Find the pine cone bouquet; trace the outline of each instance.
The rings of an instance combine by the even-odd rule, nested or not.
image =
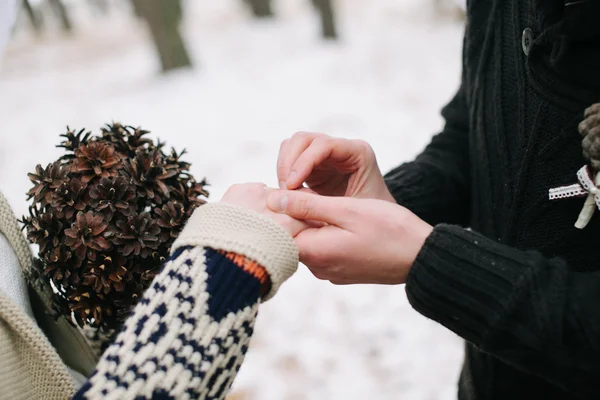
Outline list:
[[[67,318],[81,326],[87,325],[109,331],[117,329],[155,276],[169,253],[172,244],[195,208],[205,203],[208,194],[205,181],[196,181],[189,172],[190,164],[180,159],[184,152],[165,152],[163,143],[147,138],[148,131],[113,123],[101,129],[101,134],[96,136],[82,130],[76,133],[70,129],[62,136],[66,139],[57,147],[65,148],[65,155],[45,168],[39,165],[28,175],[33,185],[27,194],[32,201],[28,215],[22,219],[29,240],[39,246],[39,278],[49,282],[56,294],[56,305]]]

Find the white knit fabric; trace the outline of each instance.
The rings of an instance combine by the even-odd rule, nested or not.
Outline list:
[[[17,221],[5,197],[0,191],[0,293],[13,302],[31,319],[33,324],[37,322],[33,314],[24,272],[29,272],[31,268],[31,252],[25,239],[18,226]],[[63,327],[62,331],[65,335],[64,341],[70,340],[71,350],[76,349],[83,350],[83,346],[88,346],[84,338],[79,335],[75,329],[67,325],[65,319],[56,323]],[[67,366],[69,372],[78,387],[87,380],[82,374]],[[55,349],[48,349],[49,353]],[[84,357],[83,351],[80,357]]]
[[[0,293],[0,400],[58,400],[67,399],[75,391],[72,379],[57,353],[34,321],[30,318],[11,300]]]
[[[206,204],[196,210],[175,243],[173,247],[192,246],[211,247],[241,254],[257,262],[265,268],[271,277],[272,288],[262,301],[266,301],[274,296],[283,282],[293,275],[297,269],[299,261],[299,254],[298,249],[292,237],[278,224],[272,220],[255,212],[239,207],[222,203]]]
[[[4,235],[0,233],[0,291],[15,302],[29,317],[33,318],[33,314],[27,290],[27,286],[16,254],[8,241]]]
[[[26,275],[31,272],[32,265],[31,252],[25,239],[21,232],[16,219],[8,202],[2,193],[0,191],[0,233],[5,235],[16,255],[23,270]]]

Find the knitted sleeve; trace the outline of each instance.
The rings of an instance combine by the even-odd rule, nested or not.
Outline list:
[[[463,83],[455,96],[442,111],[442,115],[445,119],[446,123],[443,131],[434,137],[431,142],[415,161],[406,163],[394,169],[385,176],[385,180],[390,192],[399,204],[409,209],[424,220],[433,225],[443,222],[466,226],[470,204],[469,132],[467,98],[464,79]]]
[[[74,399],[224,399],[244,358],[252,332],[260,300],[272,297],[283,282],[294,273],[298,263],[297,249],[291,237],[275,223],[257,214],[228,205],[214,204],[203,206],[196,211],[174,246],[174,252],[125,323],[114,343],[104,353],[94,373],[76,395]]]
[[[544,258],[541,254],[514,249],[471,231],[456,226],[438,225],[421,250],[409,274],[406,286],[408,298],[413,307],[422,314],[442,324],[480,349],[527,373],[537,376],[582,398],[598,398],[600,389],[600,272],[574,272],[563,260]]]

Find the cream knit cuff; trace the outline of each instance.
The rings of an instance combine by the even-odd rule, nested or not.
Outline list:
[[[172,247],[172,251],[183,246],[198,246],[233,252],[243,255],[262,265],[269,273],[272,285],[270,291],[262,300],[266,301],[273,297],[284,282],[296,272],[299,261],[298,249],[292,237],[278,224],[272,220],[258,213],[239,207],[222,203],[211,203],[199,207],[193,214]]]

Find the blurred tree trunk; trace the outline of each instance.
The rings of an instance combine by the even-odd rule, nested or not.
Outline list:
[[[333,7],[331,0],[313,0],[313,4],[319,11],[321,15],[322,27],[322,33],[324,38],[329,39],[333,39],[337,38],[337,34],[335,24],[334,12]]]
[[[49,0],[50,5],[59,18],[60,18],[63,30],[70,32],[72,29],[72,24],[64,4],[61,0]]]
[[[136,17],[140,18],[144,18],[143,13],[143,4],[142,0],[131,0],[131,3],[133,7],[134,12]]]
[[[105,15],[108,14],[109,8],[109,4],[108,6],[107,0],[90,0],[93,5],[100,13]]]
[[[187,67],[191,66],[191,61],[184,43],[179,31],[179,26],[182,16],[181,4],[179,0],[132,0],[136,14],[144,18],[147,22],[158,53],[160,58],[163,72],[178,68]]]
[[[271,5],[271,0],[245,0],[250,6],[255,17],[269,17],[273,16]]]
[[[34,10],[29,1],[30,0],[23,0],[23,6],[27,15],[28,18],[33,28],[36,32],[36,33],[40,33],[42,29],[43,25],[40,15]]]
[[[452,1],[444,0],[435,0],[434,7],[436,14],[442,17],[449,17],[460,21],[464,21],[466,17],[465,10],[465,5],[463,1],[451,0]]]

